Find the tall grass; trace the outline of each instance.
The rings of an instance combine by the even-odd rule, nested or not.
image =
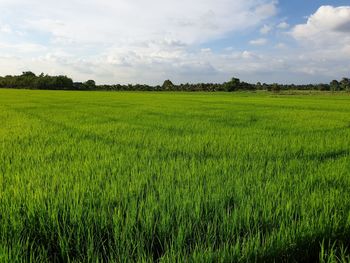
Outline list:
[[[350,97],[346,95],[273,95],[262,93],[211,94],[169,93],[122,93],[0,90],[0,262],[258,262],[346,262],[349,258],[350,224]]]

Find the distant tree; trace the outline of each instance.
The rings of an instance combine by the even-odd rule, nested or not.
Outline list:
[[[17,87],[30,88],[35,88],[34,84],[36,77],[36,76],[33,72],[29,71],[25,72],[23,72],[22,75],[17,77],[13,78],[14,85]]]
[[[84,85],[87,89],[92,89],[96,88],[96,84],[94,80],[89,80],[85,82]]]
[[[350,91],[350,79],[348,78],[343,78],[340,82],[340,89],[346,91]]]
[[[72,79],[69,78],[65,76],[59,76],[55,77],[55,82],[54,87],[55,85],[56,89],[72,89],[73,87],[73,83]]]
[[[321,83],[317,85],[317,89],[321,91],[329,91],[330,89],[330,85],[326,84],[323,84]]]
[[[240,87],[240,83],[241,85],[240,79],[236,78],[233,77],[230,81],[226,82],[223,84],[224,88],[225,91],[232,92],[239,89]]]
[[[330,83],[330,90],[333,91],[338,91],[340,88],[340,83],[336,80],[332,80]]]
[[[184,84],[176,85],[169,80],[164,81],[163,86],[152,86],[141,84],[130,84],[124,85],[120,84],[110,85],[101,85],[97,86],[94,80],[89,80],[83,83],[77,82],[73,83],[72,79],[65,76],[50,76],[43,73],[37,76],[32,71],[26,71],[20,75],[14,76],[8,75],[4,77],[0,77],[0,88],[37,89],[64,90],[72,89],[77,90],[95,90],[98,86],[98,90],[115,91],[186,91],[190,92],[203,91],[209,92],[222,91],[226,91],[230,92],[240,90],[252,91],[257,89],[278,92],[281,90],[332,90],[336,91],[339,90],[350,91],[350,82],[349,78],[344,78],[339,82],[336,80],[332,80],[330,84],[313,84],[293,85],[295,84],[284,85],[275,83],[271,84],[262,83],[253,84],[242,82],[237,78],[233,78],[229,81],[221,84],[217,83],[200,83],[192,84],[188,83]]]
[[[272,92],[276,92],[277,93],[281,91],[281,86],[279,84],[275,83],[274,82],[271,86],[271,90]]]
[[[37,76],[32,72],[30,71],[25,71],[27,72],[22,72],[22,75],[20,76],[25,77],[32,77],[32,78]]]
[[[174,88],[174,84],[169,80],[165,80],[162,86],[162,89],[165,90],[172,90]]]
[[[261,90],[263,87],[261,83],[262,82],[257,82],[256,84],[256,88],[257,90]]]

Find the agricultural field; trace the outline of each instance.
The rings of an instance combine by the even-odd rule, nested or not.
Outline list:
[[[1,89],[0,94],[0,262],[349,262],[350,256],[350,95],[345,93],[276,94],[264,92],[219,93],[93,92],[10,90]]]

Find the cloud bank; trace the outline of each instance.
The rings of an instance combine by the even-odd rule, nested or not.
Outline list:
[[[306,24],[301,24],[294,27],[292,34],[296,39],[303,41],[307,41],[317,45],[341,45],[345,43],[349,43],[350,37],[350,6],[337,7],[329,6],[321,6],[314,14],[309,17]]]
[[[282,19],[278,21],[278,2],[273,0],[195,0],[191,1],[179,0],[151,0],[147,1],[137,0],[132,1],[122,0],[87,0],[83,2],[76,0],[47,1],[33,0],[0,0],[0,8],[3,12],[0,21],[0,74],[18,74],[22,71],[31,70],[37,73],[64,74],[71,76],[76,80],[94,79],[101,83],[137,83],[158,84],[169,78],[176,82],[221,82],[235,75],[247,81],[313,82],[339,76],[346,73],[349,67],[345,60],[350,58],[350,30],[349,7],[322,6],[308,18],[305,24],[293,25]],[[246,32],[250,32],[254,35],[243,44],[237,44]],[[215,46],[222,41],[228,43],[226,47],[220,49]]]
[[[290,33],[293,37],[300,45],[302,51],[299,56],[301,61],[305,61],[305,68],[312,74],[320,74],[339,77],[350,75],[350,65],[348,62],[350,58],[350,6],[332,7],[334,6],[321,6],[317,11],[308,18],[306,24],[300,24],[295,26]]]

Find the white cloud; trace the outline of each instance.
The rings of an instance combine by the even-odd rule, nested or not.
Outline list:
[[[278,43],[274,46],[276,47],[274,48],[283,49],[287,48],[287,45],[284,43],[280,43],[282,42]]]
[[[195,0],[191,1],[183,0],[133,0],[87,0],[83,2],[79,0],[49,0],[45,1],[37,0],[0,0],[0,10],[7,10],[3,14],[3,18],[14,31],[23,32],[14,39],[8,40],[0,39],[0,52],[8,52],[15,56],[19,56],[21,63],[32,63],[27,65],[43,72],[49,68],[56,72],[60,70],[76,79],[87,78],[94,78],[100,82],[143,82],[158,83],[166,76],[167,78],[180,72],[191,72],[191,68],[199,74],[199,69],[216,71],[211,65],[209,58],[214,56],[210,50],[198,48],[208,42],[222,38],[230,34],[238,33],[247,29],[261,26],[265,20],[276,14],[277,10],[277,2],[273,0]],[[189,77],[185,75],[184,82]],[[150,74],[150,70],[155,73]]]
[[[101,0],[87,0],[81,5],[81,1],[73,0],[74,1],[63,0],[55,2],[51,0],[42,2],[38,0],[24,1],[17,0],[10,4],[14,9],[17,3],[22,3],[23,13],[25,25],[28,29],[41,31],[49,33],[55,37],[87,42],[102,41],[109,43],[139,42],[167,38],[181,41],[188,43],[200,42],[223,36],[225,33],[246,28],[258,24],[262,20],[275,14],[276,10],[275,4],[266,0],[235,1],[225,0],[196,0],[192,1],[182,0],[163,0],[135,1],[119,0],[115,1]],[[234,19],[231,18],[234,13]]]
[[[331,6],[321,6],[315,13],[308,18],[306,24],[302,24],[298,25],[293,28],[291,33],[294,38],[300,41],[312,42],[313,44],[322,45],[335,45],[347,43],[350,43],[350,6],[335,7]]]
[[[293,52],[296,58],[295,62],[300,71],[311,76],[316,76],[320,78],[326,76],[329,78],[340,78],[348,75],[350,71],[350,65],[348,62],[350,59],[350,53],[348,48],[350,45],[350,6],[332,7],[334,6],[321,6],[315,13],[309,16],[306,23],[297,25],[290,30],[290,34],[299,44],[298,50]]]
[[[235,75],[247,81],[284,82],[307,82],[315,80],[319,82],[329,78],[341,77],[349,71],[350,46],[347,17],[348,7],[337,8],[327,7],[330,11],[325,11],[321,8],[309,18],[307,23],[292,28],[289,35],[275,34],[276,40],[263,37],[249,41],[249,45],[260,45],[259,51],[251,51],[252,46],[242,47],[239,40],[242,32],[250,32],[256,28],[262,35],[270,33],[274,29],[288,29],[288,23],[273,24],[274,19],[269,19],[277,14],[277,1],[271,0],[177,0],[113,0],[87,0],[83,2],[79,0],[0,0],[0,8],[3,12],[0,24],[0,75],[9,74],[17,74],[30,69],[37,73],[64,74],[71,76],[78,81],[94,79],[99,83],[143,83],[158,84],[169,78],[176,82],[221,82]],[[233,39],[230,48],[220,50],[210,43],[216,42],[223,38]],[[290,35],[301,45],[293,49],[290,44]],[[325,45],[330,38],[333,43]],[[270,43],[274,50],[269,51]]]
[[[272,1],[272,2],[261,5],[259,5],[256,9],[256,15],[263,17],[269,17],[275,15],[277,12],[277,2],[279,1]]]
[[[260,33],[264,35],[265,35],[271,32],[272,28],[273,27],[265,24],[260,30]]]
[[[212,52],[211,48],[202,48],[201,51],[203,53],[211,53]]]
[[[280,23],[277,25],[278,30],[279,29],[287,29],[291,26],[286,22],[285,21]]]
[[[321,6],[315,13],[310,16],[305,24],[296,25],[290,33],[300,44],[305,53],[309,58],[313,58],[318,61],[322,61],[329,62],[329,65],[335,61],[338,60],[341,67],[345,70],[349,70],[349,63],[340,63],[340,61],[349,60],[350,56],[349,52],[347,52],[347,48],[350,44],[350,6],[332,7],[334,6]],[[329,68],[329,71],[333,71],[334,68]]]
[[[12,33],[12,30],[10,26],[5,24],[6,25],[1,25],[0,23],[0,33],[5,33],[9,34]]]
[[[235,54],[237,55],[233,54],[233,57],[237,58],[250,59],[255,57],[255,55],[251,52],[246,50],[241,53]]]
[[[30,54],[46,52],[48,49],[44,46],[36,44],[30,43],[26,43],[12,44],[8,43],[0,42],[0,50],[5,51],[8,53],[14,54],[21,55],[21,56]]]
[[[263,45],[266,45],[268,41],[266,38],[258,38],[260,39],[255,39],[250,41],[249,43],[252,45],[261,45],[259,46]]]

